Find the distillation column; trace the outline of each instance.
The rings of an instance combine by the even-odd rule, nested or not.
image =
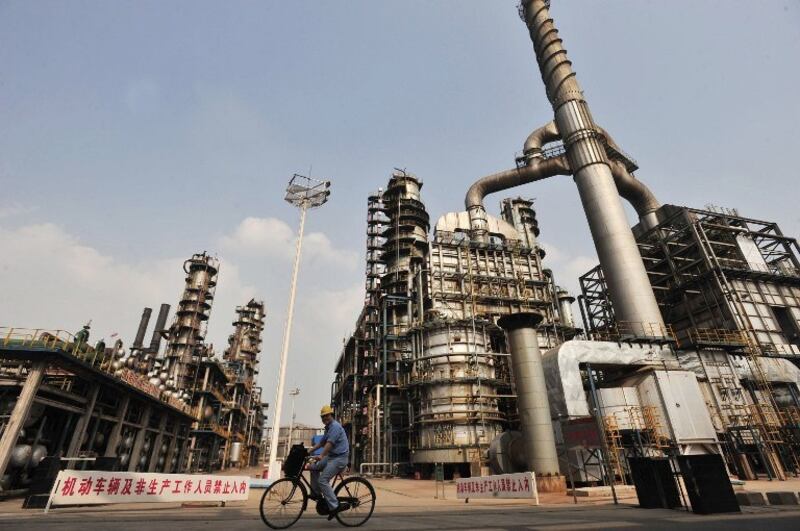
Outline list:
[[[549,0],[524,0],[521,13],[528,28],[548,97],[554,110],[557,128],[564,141],[567,156],[580,196],[618,320],[641,324],[641,335],[653,336],[663,329],[663,320],[616,188],[605,150],[599,139],[597,129],[549,12]]]
[[[378,377],[383,386],[380,400],[381,410],[377,416],[381,417],[380,434],[382,438],[381,462],[408,461],[408,456],[400,455],[407,446],[407,403],[399,391],[402,373],[405,369],[405,362],[411,358],[410,331],[414,323],[414,295],[418,289],[416,282],[425,266],[428,249],[429,217],[420,194],[422,182],[413,175],[402,170],[396,170],[393,174],[382,196],[384,211],[387,221],[382,235],[385,239],[380,260],[386,264],[385,274],[381,277],[381,323],[382,327],[380,339],[381,373]]]
[[[192,362],[193,357],[200,354],[197,350],[203,343],[216,287],[219,264],[217,259],[204,253],[194,255],[183,264],[186,275],[184,292],[176,310],[174,323],[170,328],[167,349],[165,355],[169,364],[167,385],[174,386],[177,390],[186,392],[190,382],[186,381],[187,365]]]

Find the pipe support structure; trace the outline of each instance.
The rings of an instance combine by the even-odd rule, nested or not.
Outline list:
[[[43,379],[47,365],[47,361],[38,361],[32,364],[14,407],[0,439],[0,478],[4,475],[21,430],[29,414],[38,390]]]
[[[664,330],[664,323],[615,184],[605,151],[579,84],[549,13],[548,2],[541,0],[527,0],[523,2],[524,19],[529,31],[548,97],[554,109],[556,127],[564,140],[568,163],[573,172],[601,266],[606,277],[609,292],[618,320],[642,324],[642,335],[652,335],[652,329]]]
[[[541,354],[538,343],[536,327],[542,320],[542,315],[534,313],[520,313],[502,317],[497,324],[505,330],[508,338],[517,397],[518,411],[524,439],[525,454],[528,467],[536,473],[537,477],[560,474],[558,457],[551,418]]]

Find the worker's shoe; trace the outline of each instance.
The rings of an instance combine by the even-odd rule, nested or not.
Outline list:
[[[331,510],[328,516],[328,520],[332,520],[338,513],[345,511],[351,508],[349,503],[347,502],[340,502],[338,506],[335,509]]]

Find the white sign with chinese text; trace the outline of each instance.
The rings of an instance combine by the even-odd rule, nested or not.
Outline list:
[[[539,503],[534,473],[530,472],[456,479],[457,498],[461,499],[478,498],[526,498],[533,499],[535,504]]]
[[[229,476],[186,474],[135,473],[129,472],[61,470],[52,489],[48,505],[75,505],[152,502],[236,501],[247,500],[249,496],[249,478],[245,476]]]

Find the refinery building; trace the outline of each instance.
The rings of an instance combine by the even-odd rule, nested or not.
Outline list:
[[[519,141],[520,154],[505,170],[463,184],[464,210],[431,214],[425,205],[422,178],[403,169],[377,180],[365,204],[365,285],[363,306],[335,362],[330,400],[350,439],[352,473],[448,478],[534,470],[540,491],[562,491],[567,485],[631,484],[643,457],[671,465],[687,456],[710,456],[731,477],[781,480],[800,474],[800,247],[774,221],[758,219],[743,209],[663,203],[647,186],[639,165],[593,117],[545,0],[524,0],[519,13],[529,33],[553,118]],[[238,306],[226,349],[218,354],[205,339],[221,265],[215,257],[199,252],[184,262],[185,284],[174,313],[163,303],[150,331],[151,308],[145,308],[132,344],[93,342],[89,325],[79,332],[0,328],[0,492],[21,493],[62,459],[83,459],[120,470],[153,472],[212,471],[263,464],[266,407],[257,379],[265,317],[264,302],[249,300]],[[522,197],[519,187],[549,178],[574,181],[600,263],[579,277],[579,294],[561,287],[574,281],[549,268],[534,201]],[[630,204],[638,219],[630,221],[623,203]],[[291,427],[281,440],[296,442]],[[301,439],[315,428],[296,428]]]
[[[144,344],[153,310],[145,307],[133,342],[128,349],[119,339],[112,347],[92,340],[90,324],[74,334],[66,331],[0,327],[0,490],[5,495],[24,494],[37,479],[65,466],[143,472],[207,472],[258,465],[263,453],[264,418],[267,407],[256,381],[265,315],[264,303],[253,299],[236,308],[236,316],[226,349],[220,356],[205,340],[220,268],[219,261],[206,253],[197,253],[183,263],[186,285],[169,325],[170,304],[161,304],[148,344]]]
[[[719,454],[728,472],[743,479],[781,479],[797,474],[800,448],[800,265],[797,240],[783,234],[775,222],[751,218],[733,209],[662,204],[635,173],[639,166],[593,118],[544,0],[523,1],[519,12],[527,27],[555,119],[522,138],[522,154],[509,169],[465,185],[465,210],[431,218],[422,199],[422,179],[405,171],[395,171],[385,185],[366,199],[366,285],[364,305],[337,361],[332,398],[352,440],[351,465],[364,471],[429,477],[439,464],[448,476],[535,470],[542,490],[561,490],[567,477],[581,484],[630,483],[633,458]],[[576,185],[601,264],[580,277],[581,293],[568,294],[548,266],[533,202],[516,196],[514,187],[557,176],[571,176]],[[487,213],[483,198],[505,192],[498,216]],[[629,202],[640,219],[631,227],[621,201]]]

